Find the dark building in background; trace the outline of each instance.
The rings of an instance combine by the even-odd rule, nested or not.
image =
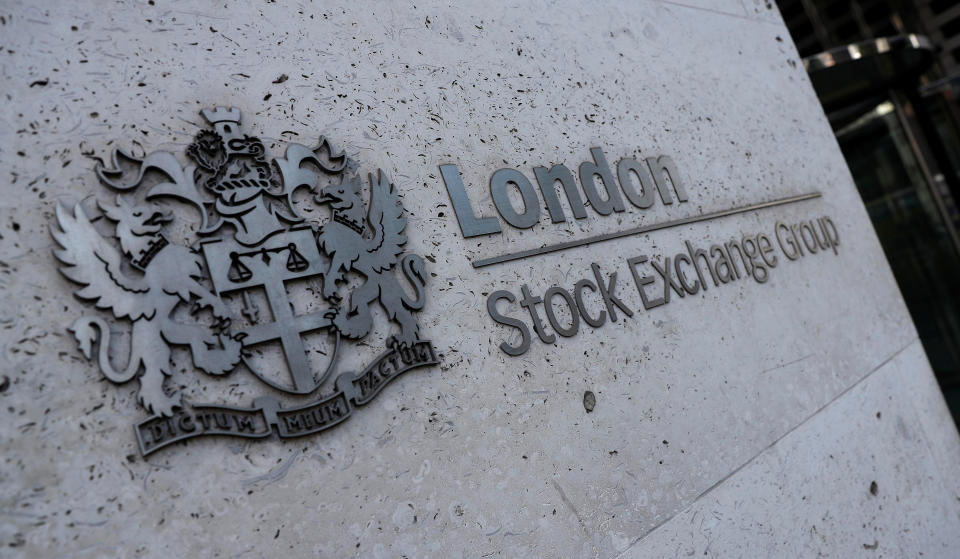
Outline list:
[[[935,63],[937,73],[944,76],[955,73],[960,65],[960,3],[956,0],[920,0],[915,2],[891,0],[779,0],[777,4],[801,56],[806,57],[825,51],[870,39],[913,33],[924,35],[941,48]]]
[[[779,8],[809,73],[866,206],[955,419],[960,425],[960,210],[960,57],[960,0],[778,0]]]

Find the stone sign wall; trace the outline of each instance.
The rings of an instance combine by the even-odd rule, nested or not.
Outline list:
[[[11,3],[0,9],[2,199],[0,203],[0,415],[0,539],[5,557],[308,556],[420,557],[909,556],[948,557],[960,544],[960,442],[857,191],[781,18],[771,5],[750,0],[649,1],[607,6],[588,3],[265,3]]]

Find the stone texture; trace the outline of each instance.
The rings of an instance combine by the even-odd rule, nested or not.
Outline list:
[[[904,386],[915,384],[918,371],[928,367],[920,342],[915,342],[727,479],[722,484],[635,545],[623,557],[711,556],[716,557],[811,557],[816,556],[871,557],[904,557],[922,554],[928,557],[952,557],[960,544],[956,506],[956,462],[944,470],[933,457],[944,448],[956,449],[956,433],[944,439],[926,434],[923,418],[928,412],[900,395]]]
[[[0,110],[0,161],[6,179],[0,204],[1,373],[11,381],[1,395],[0,537],[8,553],[24,556],[338,555],[612,557],[622,553],[703,550],[703,534],[675,528],[692,511],[723,511],[715,525],[727,550],[856,550],[863,543],[938,556],[951,534],[932,539],[892,534],[912,525],[932,530],[955,523],[960,485],[949,477],[958,452],[956,434],[916,343],[916,335],[839,151],[784,26],[773,9],[751,2],[648,2],[600,9],[588,4],[450,6],[431,2],[408,5],[351,2],[325,8],[290,3],[224,6],[191,2],[109,6],[83,1],[42,6],[11,2],[3,9],[1,66],[6,102]],[[85,310],[54,266],[48,229],[56,203],[104,194],[91,169],[116,146],[181,151],[202,125],[198,110],[215,104],[238,106],[251,133],[264,137],[276,156],[288,140],[308,143],[321,133],[345,149],[365,170],[386,169],[405,195],[411,249],[431,258],[430,295],[420,323],[443,356],[443,366],[403,376],[343,426],[315,437],[291,441],[198,440],[142,460],[129,427],[144,417],[131,386],[114,387],[83,359],[65,328]],[[522,358],[506,357],[496,346],[511,333],[489,320],[486,294],[527,283],[535,293],[589,276],[591,262],[618,273],[623,299],[635,310],[641,305],[623,260],[636,255],[673,255],[688,241],[707,245],[827,214],[840,230],[841,250],[778,265],[765,285],[745,279],[546,346],[537,341]],[[612,161],[628,155],[670,154],[686,180],[691,203],[552,226],[545,217],[532,229],[478,240],[461,237],[436,166],[455,162],[483,214],[493,213],[486,183],[494,170],[509,165],[532,177],[532,166],[581,162],[599,145]],[[813,191],[823,198],[477,270],[472,259]],[[773,536],[755,520],[780,506],[776,526],[812,526],[819,514],[854,516],[849,523],[817,521],[818,531],[857,539],[823,542],[808,534]],[[907,495],[906,510],[929,518],[914,525],[870,507]],[[199,393],[226,391],[225,385],[186,372],[171,380]],[[810,493],[817,505],[786,504],[781,485]],[[879,497],[864,497],[865,464],[876,465]],[[250,396],[259,388],[251,375],[236,375],[230,388]],[[379,350],[360,346],[343,367],[358,367]],[[836,446],[824,486],[810,476]],[[900,438],[891,422],[900,413],[913,435]],[[596,408],[588,416],[581,400],[586,389],[596,393]],[[754,532],[738,549],[734,527]],[[911,459],[920,468],[896,470],[896,458]],[[873,405],[857,416],[857,397]]]

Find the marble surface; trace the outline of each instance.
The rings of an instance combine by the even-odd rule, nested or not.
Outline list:
[[[439,3],[223,4],[158,1],[154,4],[8,2],[0,11],[0,67],[5,101],[0,110],[0,158],[4,178],[0,212],[0,371],[5,387],[0,395],[0,539],[6,556],[261,556],[678,556],[913,555],[948,557],[958,521],[957,436],[847,167],[777,11],[760,1],[647,2],[600,8],[584,3],[449,5]],[[144,418],[133,383],[115,387],[82,357],[66,328],[87,309],[56,269],[49,229],[56,205],[105,195],[92,169],[117,146],[181,152],[203,126],[199,110],[214,105],[234,105],[276,156],[289,141],[308,143],[321,134],[346,150],[365,172],[384,168],[404,195],[410,249],[428,258],[429,296],[419,321],[443,358],[440,367],[408,373],[337,429],[297,440],[200,439],[142,459],[130,426]],[[612,159],[669,154],[682,172],[690,202],[553,225],[544,215],[534,228],[465,240],[451,210],[438,165],[456,164],[481,214],[495,214],[486,182],[497,168],[512,167],[532,178],[534,166],[585,161],[597,145]],[[744,279],[643,312],[625,259],[676,255],[687,241],[704,246],[826,215],[837,224],[839,249],[780,264],[763,284]],[[497,348],[511,334],[486,314],[487,295],[527,284],[536,294],[590,276],[590,263],[618,273],[622,298],[636,315],[549,345],[535,340],[526,354],[511,358]],[[476,270],[474,259],[812,192],[819,198]],[[225,386],[185,369],[170,380],[192,394],[225,391]],[[235,375],[229,385],[247,397],[260,389],[253,376]],[[368,363],[379,348],[356,345],[344,366]],[[592,413],[583,409],[586,390],[597,396]]]

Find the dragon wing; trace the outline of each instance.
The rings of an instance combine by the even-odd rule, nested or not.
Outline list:
[[[53,252],[62,265],[59,270],[70,280],[84,286],[75,293],[80,299],[93,300],[97,308],[112,311],[115,317],[136,320],[143,317],[152,318],[157,309],[146,303],[147,298],[143,296],[150,289],[145,281],[128,277],[121,270],[122,254],[108,242],[93,226],[78,202],[72,214],[58,202],[56,210],[59,227],[51,227],[52,236],[62,248]]]
[[[368,220],[374,232],[374,236],[366,244],[369,261],[373,270],[378,273],[388,269],[396,263],[407,240],[403,232],[406,225],[406,218],[396,189],[383,172],[379,170],[376,179],[373,174],[369,174],[371,193]]]
[[[162,196],[170,196],[194,205],[199,211],[201,219],[201,231],[212,232],[218,224],[209,225],[205,204],[212,203],[212,200],[205,200],[196,185],[194,179],[195,164],[182,168],[173,153],[159,151],[153,152],[143,158],[136,157],[118,148],[112,154],[112,168],[107,168],[101,163],[97,165],[96,171],[101,180],[112,188],[121,192],[130,190],[139,186],[147,172],[151,170],[158,171],[171,180],[153,185],[145,196],[147,200]],[[121,169],[120,161],[139,164],[139,170],[133,182],[122,182],[124,172]]]

